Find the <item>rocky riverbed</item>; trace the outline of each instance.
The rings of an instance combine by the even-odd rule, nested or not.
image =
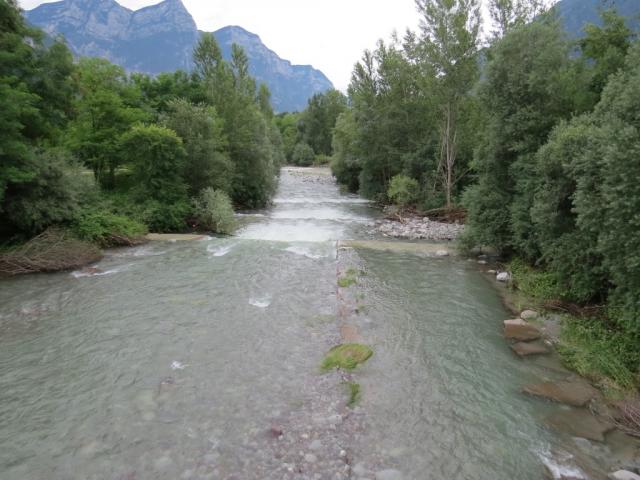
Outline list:
[[[376,221],[374,225],[377,232],[385,236],[402,239],[417,240],[419,239],[441,241],[445,240],[448,241],[456,240],[464,230],[464,225],[456,223],[445,223],[431,220],[427,217],[411,216],[411,217],[392,219],[386,218]]]

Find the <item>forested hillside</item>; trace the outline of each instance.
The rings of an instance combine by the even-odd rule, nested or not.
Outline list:
[[[640,353],[640,195],[637,179],[640,175],[640,44],[624,19],[613,10],[602,10],[599,25],[587,24],[580,39],[571,41],[555,8],[545,13],[540,2],[514,0],[490,2],[494,28],[487,46],[481,42],[480,2],[476,0],[418,0],[421,30],[380,42],[373,51],[366,51],[354,70],[349,90],[350,108],[338,117],[333,136],[333,171],[338,180],[352,190],[383,203],[395,203],[425,211],[441,207],[466,211],[467,223],[462,245],[466,250],[489,249],[510,262],[514,277],[544,304],[568,311],[590,312],[588,318],[571,325],[574,342],[588,345],[587,350],[566,348],[566,358],[579,369],[615,377],[617,382],[628,386],[637,382]]]
[[[28,239],[53,225],[62,227],[87,240],[106,245],[125,242],[149,229],[156,231],[182,231],[196,226],[226,232],[232,219],[231,205],[252,208],[264,206],[274,191],[277,172],[284,159],[281,136],[273,118],[269,91],[263,84],[259,89],[248,71],[248,58],[240,47],[234,45],[231,62],[223,61],[221,50],[212,34],[203,34],[193,54],[196,70],[191,74],[180,71],[151,77],[143,74],[127,75],[122,68],[100,58],[83,58],[75,64],[67,47],[59,41],[44,45],[42,31],[27,26],[14,0],[2,0],[0,42],[0,146],[0,235],[4,243]]]

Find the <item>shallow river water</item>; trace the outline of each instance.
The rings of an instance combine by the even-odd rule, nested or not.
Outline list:
[[[492,284],[470,263],[461,259],[422,258],[410,254],[357,251],[363,271],[361,333],[376,353],[355,375],[363,390],[360,405],[348,416],[338,374],[321,375],[318,366],[325,351],[340,339],[336,319],[336,239],[369,238],[375,210],[357,197],[342,195],[328,176],[307,175],[293,169],[283,171],[273,209],[239,218],[244,225],[236,237],[184,242],[154,242],[136,248],[111,250],[98,265],[99,275],[85,275],[80,272],[30,276],[0,281],[0,478],[4,480],[47,479],[145,479],[362,478],[449,479],[533,480],[542,478],[542,463],[557,441],[540,422],[550,406],[523,396],[519,388],[542,374],[534,366],[516,360],[501,336],[500,323],[507,315]]]

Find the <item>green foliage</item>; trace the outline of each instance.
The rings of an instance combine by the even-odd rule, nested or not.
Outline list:
[[[512,275],[514,285],[523,293],[528,297],[541,302],[564,298],[566,295],[560,288],[554,274],[550,272],[533,268],[520,259],[516,258],[509,263],[508,269]]]
[[[333,147],[334,153],[330,164],[332,172],[339,184],[346,186],[350,192],[357,192],[359,189],[359,178],[361,171],[361,165],[357,158],[358,152],[356,143],[358,134],[354,116],[352,111],[347,111],[338,117],[334,131],[333,140]]]
[[[62,152],[50,150],[33,152],[31,158],[23,164],[28,167],[31,174],[30,178],[12,184],[6,191],[0,214],[2,235],[8,236],[13,232],[18,232],[24,235],[34,235],[41,232],[51,225],[69,222],[75,217],[85,197],[93,188],[93,182],[90,175],[86,175],[79,166],[72,161]]]
[[[228,153],[228,142],[225,134],[223,122],[216,112],[215,108],[204,105],[195,105],[182,99],[168,101],[167,106],[168,111],[164,122],[167,127],[176,132],[182,140],[186,155],[182,174],[188,186],[191,195],[195,195],[205,188],[209,187],[230,193],[233,177],[233,165]]]
[[[346,370],[354,370],[358,365],[367,361],[373,354],[372,349],[365,345],[359,344],[341,344],[331,349],[326,355],[321,365],[321,370],[326,371],[331,370],[336,368],[340,368]]]
[[[316,155],[313,162],[313,165],[318,166],[327,166],[329,165],[331,161],[331,157],[321,154],[320,155]]]
[[[167,128],[155,125],[137,125],[123,135],[120,141],[119,149],[122,153],[126,152],[133,164],[134,176],[138,191],[138,195],[142,198],[149,198],[169,202],[186,198],[186,186],[180,175],[184,167],[186,153],[182,145],[182,141],[174,131]]]
[[[315,95],[308,101],[308,105],[304,112],[300,115],[299,127],[302,132],[302,141],[309,145],[315,153],[330,156],[332,153],[332,139],[333,129],[340,114],[346,110],[347,106],[347,98],[340,92],[336,90],[330,90],[324,93]]]
[[[296,145],[292,157],[292,164],[299,166],[311,166],[315,158],[315,154],[312,148],[306,143],[301,142]]]
[[[348,288],[352,286],[357,284],[357,279],[356,279],[354,274],[349,272],[347,272],[347,273],[344,277],[340,277],[337,282],[339,287],[344,288]]]
[[[405,207],[410,205],[414,205],[418,199],[419,193],[419,183],[414,179],[400,173],[392,178],[388,188],[387,195],[388,197],[394,204]]]
[[[147,233],[146,227],[139,222],[127,217],[113,214],[105,210],[90,210],[83,211],[75,221],[73,225],[73,230],[78,238],[106,247],[129,244]]]
[[[610,388],[628,390],[638,387],[640,369],[640,352],[638,348],[637,339],[628,335],[621,331],[613,330],[598,319],[580,318],[581,319],[567,317],[565,320],[559,352],[563,361],[579,373]],[[615,384],[610,384],[611,379]]]
[[[299,131],[298,126],[300,113],[284,113],[275,117],[275,123],[280,133],[282,140],[282,148],[287,162],[291,163],[294,150],[299,140]]]
[[[174,232],[178,233],[186,231],[189,226],[186,220],[193,215],[193,207],[186,197],[169,203],[154,199],[150,199],[135,208],[133,217],[147,226],[150,231],[155,232],[170,233]]]
[[[200,225],[206,229],[217,233],[226,234],[232,234],[236,226],[233,209],[230,198],[223,192],[210,187],[203,190],[198,197],[194,201],[195,204],[194,209],[195,216]]]
[[[79,94],[76,99],[77,117],[71,122],[67,135],[67,144],[73,153],[94,171],[94,175],[103,188],[115,189],[116,170],[128,157],[120,148],[121,137],[137,122],[143,121],[148,117],[139,106],[140,98],[139,91],[127,81],[126,75],[123,69],[103,59],[93,58],[83,58],[79,61],[77,74]]]

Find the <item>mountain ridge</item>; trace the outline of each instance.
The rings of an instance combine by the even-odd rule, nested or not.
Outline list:
[[[193,67],[192,51],[202,33],[181,0],[168,0],[133,11],[112,0],[62,0],[57,2],[43,4],[25,12],[26,19],[32,24],[41,28],[49,35],[63,35],[75,56],[96,56],[106,58],[131,72],[139,72],[153,75],[178,69],[189,70]],[[250,72],[258,82],[265,83],[272,93],[272,103],[276,111],[299,111],[305,108],[308,99],[315,94],[333,88],[331,81],[319,70],[309,65],[297,65],[280,57],[263,43],[260,36],[239,26],[231,25],[212,32],[220,44],[224,57],[229,59],[231,55],[231,44],[236,43],[243,47],[249,59]]]

